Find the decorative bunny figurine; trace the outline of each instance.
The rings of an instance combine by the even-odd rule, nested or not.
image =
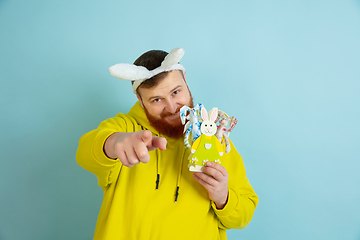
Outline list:
[[[217,126],[215,122],[218,115],[218,109],[214,108],[208,113],[204,107],[202,107],[200,113],[203,120],[201,124],[201,131],[202,135],[195,141],[191,148],[191,153],[189,157],[189,164],[188,166],[190,171],[201,172],[201,168],[206,165],[208,161],[217,163],[221,165],[221,156],[223,156],[223,149],[220,142],[214,134],[215,134],[217,130]]]
[[[201,118],[199,114],[200,110],[203,105],[199,102],[198,104],[193,107],[195,108],[189,108],[189,107],[185,105],[180,109],[180,113],[181,119],[183,125],[185,124],[184,130],[185,133],[184,142],[186,148],[191,148],[191,144],[201,135],[200,127],[201,123]],[[189,138],[191,132],[192,140],[190,144],[189,139]],[[185,125],[186,120],[190,120],[188,121]],[[186,114],[189,112],[189,115]]]

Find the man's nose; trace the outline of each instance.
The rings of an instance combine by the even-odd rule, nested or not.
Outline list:
[[[173,114],[176,113],[177,107],[177,103],[175,101],[169,100],[168,99],[166,107],[168,112],[173,113]]]

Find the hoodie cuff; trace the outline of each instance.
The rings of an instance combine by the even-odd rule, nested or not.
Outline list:
[[[93,153],[95,158],[100,164],[105,165],[112,165],[116,162],[119,160],[117,160],[111,159],[107,157],[104,151],[104,144],[108,137],[114,133],[114,131],[106,130],[102,131],[100,131],[96,137],[93,147]]]
[[[230,215],[234,210],[238,204],[238,198],[236,194],[233,190],[229,188],[229,191],[228,200],[226,204],[223,209],[217,209],[217,208],[214,202],[212,202],[212,206],[217,216],[222,217],[224,217]]]

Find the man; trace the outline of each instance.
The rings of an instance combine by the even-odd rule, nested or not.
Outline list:
[[[127,114],[120,113],[113,118],[103,121],[98,128],[81,137],[76,157],[79,165],[97,176],[99,185],[104,191],[103,201],[96,226],[94,238],[106,240],[121,239],[226,239],[226,229],[243,228],[251,221],[258,199],[246,176],[242,158],[231,143],[231,151],[223,156],[222,165],[210,163],[203,167],[201,172],[191,173],[187,168],[190,150],[184,147],[183,128],[179,114],[180,108],[185,105],[193,108],[193,100],[186,81],[184,67],[178,63],[184,53],[182,49],[173,49],[169,54],[163,51],[149,51],[138,58],[133,64],[117,64],[110,68],[111,74],[116,77],[133,82],[133,90],[139,100]]]

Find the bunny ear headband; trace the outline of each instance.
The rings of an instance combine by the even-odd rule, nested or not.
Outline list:
[[[184,50],[181,48],[174,48],[165,58],[159,67],[149,71],[148,69],[142,66],[138,66],[131,64],[125,63],[121,63],[114,65],[109,68],[110,74],[115,77],[120,79],[130,81],[134,81],[133,88],[135,94],[139,85],[144,81],[162,72],[165,72],[173,70],[181,70],[185,73],[185,69],[179,62],[184,54]]]

